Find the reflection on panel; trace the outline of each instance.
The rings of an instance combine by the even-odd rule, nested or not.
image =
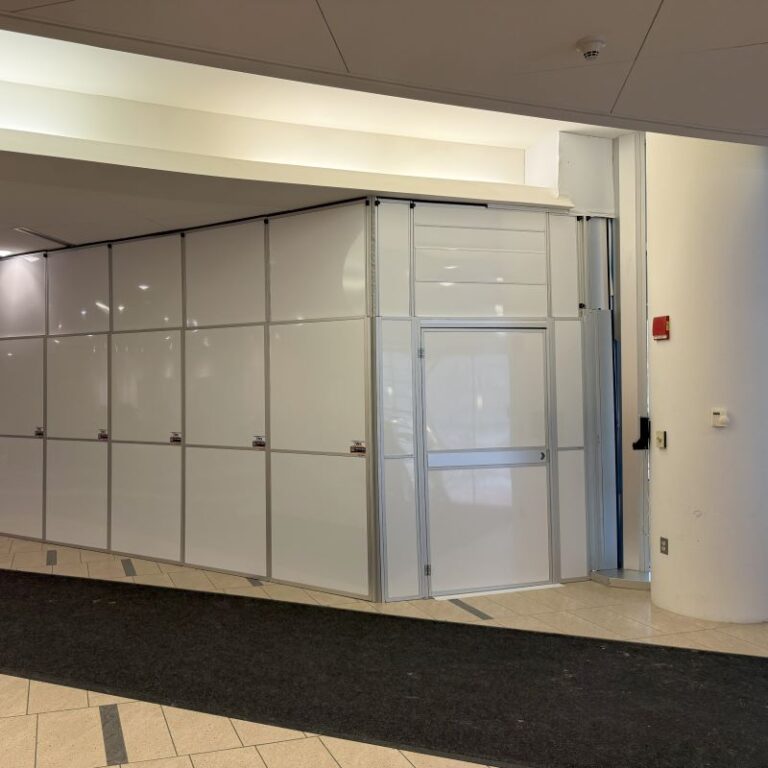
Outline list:
[[[540,285],[455,283],[450,281],[443,282],[421,282],[416,284],[416,315],[424,317],[467,317],[480,318],[491,317],[544,318],[547,314],[547,286]]]
[[[382,201],[377,207],[377,227],[376,231],[377,245],[377,260],[376,271],[379,294],[379,316],[410,316],[410,285],[411,237],[410,205],[408,202]]]
[[[0,434],[26,436],[33,436],[38,428],[43,429],[43,339],[38,339],[0,340],[0,386],[2,393],[0,400]]]
[[[549,581],[549,545],[547,468],[543,467],[507,467],[484,469],[433,470],[428,473],[431,586],[434,593],[481,589]]]
[[[553,317],[567,317],[578,318],[579,312],[577,229],[576,219],[571,216],[557,215],[549,215],[550,237],[551,289],[552,313]]]
[[[366,320],[355,320],[274,326],[270,330],[270,345],[271,439],[273,448],[312,451],[349,452],[352,442],[366,440],[365,419]]]
[[[559,447],[581,447],[584,443],[583,416],[582,349],[582,327],[580,321],[562,321],[555,323],[555,342],[557,413],[557,435]]]
[[[413,436],[413,367],[411,325],[409,321],[383,320],[381,324],[382,390],[381,397],[383,410],[381,416],[383,449],[385,455],[412,455],[414,451]]]
[[[90,335],[48,339],[47,386],[48,408],[48,436],[97,439],[101,430],[106,431],[108,424],[107,407],[108,391],[108,339],[106,335]]]
[[[544,232],[546,227],[546,214],[534,211],[511,210],[452,204],[417,204],[414,210],[415,223],[420,226],[442,226],[509,230],[526,230]]]
[[[165,446],[114,444],[112,448],[112,550],[153,558],[179,561],[181,541],[181,449],[177,446]]]
[[[473,331],[428,331],[424,333],[427,449],[431,451],[545,446],[547,441],[545,365],[544,360],[544,331],[503,331],[477,330]]]
[[[168,443],[173,432],[181,433],[181,408],[180,333],[176,331],[158,332],[121,334],[113,336],[112,383],[112,422],[113,438],[117,440],[137,440]]]
[[[448,281],[456,283],[490,283],[545,284],[547,279],[546,270],[546,254],[544,250],[536,252],[507,252],[475,250],[419,248],[415,254],[415,275],[418,282],[435,282]]]
[[[386,567],[386,598],[391,599],[401,599],[417,597],[420,590],[418,545],[419,541],[414,470],[414,459],[386,459],[384,463],[384,503]]]
[[[50,540],[84,547],[107,548],[107,445],[95,442],[76,442],[53,440],[48,442],[47,452],[46,513],[46,537]]]
[[[558,451],[558,471],[561,572],[561,578],[576,578],[588,576],[587,519],[585,489],[585,466],[583,450]]]
[[[187,332],[186,361],[187,402],[186,407],[186,439],[188,443],[229,446],[251,446],[255,436],[265,436],[264,376],[264,327],[246,327],[207,329]]]
[[[186,494],[185,501],[186,537],[186,562],[203,566],[261,576],[266,575],[266,503],[265,454],[261,452],[189,448],[186,453]]]
[[[546,252],[546,231],[474,228],[465,228],[454,226],[443,226],[437,227],[420,225],[417,220],[414,232],[414,244],[416,251],[423,248],[432,249],[448,249],[490,251],[513,253]]]
[[[36,538],[42,537],[43,514],[43,441],[19,438],[0,438],[0,533]]]
[[[51,334],[85,333],[104,332],[109,331],[109,254],[107,245],[51,253],[48,258],[49,282],[49,326]]]
[[[180,326],[182,322],[181,311],[181,238],[177,235],[114,244],[113,249],[113,274],[114,330],[148,329]]]
[[[293,320],[363,316],[366,312],[366,205],[358,203],[269,220],[271,313],[273,320]]]
[[[45,333],[45,260],[41,254],[0,259],[0,338],[7,337],[41,335]]]
[[[273,575],[276,579],[364,596],[368,594],[368,560],[366,460],[360,458],[291,454],[272,454],[272,501]]]
[[[264,321],[265,288],[264,221],[258,221],[191,232],[186,234],[186,256],[187,326],[211,325],[258,322]]]

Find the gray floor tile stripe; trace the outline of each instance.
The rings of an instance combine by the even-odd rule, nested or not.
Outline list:
[[[136,570],[130,558],[126,558],[121,561],[126,576],[136,576]]]
[[[492,616],[473,606],[459,599],[451,599],[450,602],[468,612],[483,620],[492,619]]]
[[[46,566],[53,566],[57,565],[57,552],[54,550],[48,550],[46,554]]]
[[[107,765],[117,765],[128,762],[127,752],[121,725],[118,707],[115,703],[111,705],[103,705],[99,707],[104,745]]]
[[[263,586],[263,582],[257,578],[253,578],[247,577],[248,582],[253,586]]]

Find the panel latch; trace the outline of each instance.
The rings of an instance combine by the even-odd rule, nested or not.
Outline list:
[[[350,454],[365,455],[366,453],[366,447],[364,441],[354,440],[350,447]]]

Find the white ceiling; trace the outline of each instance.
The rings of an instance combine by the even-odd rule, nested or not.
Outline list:
[[[761,97],[768,56],[768,2],[762,0],[380,0],[33,0],[0,0],[0,27],[13,30],[229,69],[418,99],[581,122],[764,142],[768,141],[768,102]],[[575,41],[587,34],[604,35],[608,45],[598,60],[586,63],[574,49]]]
[[[76,244],[113,239],[285,211],[359,196],[362,191],[219,178],[5,152],[0,152],[0,251],[24,252],[57,246],[52,242],[15,231],[18,226]]]

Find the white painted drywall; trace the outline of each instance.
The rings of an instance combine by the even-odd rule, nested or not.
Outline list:
[[[768,323],[768,148],[649,134],[647,141],[648,261],[650,315],[671,315],[671,341],[650,343],[651,413],[654,429],[668,430],[668,449],[651,452],[651,510],[652,596],[655,605],[684,614],[716,621],[750,622],[768,619],[768,510],[768,476],[764,464],[766,429],[768,425],[768,357],[765,353],[765,331]],[[711,407],[728,407],[732,424],[723,430],[710,426]],[[669,539],[669,555],[658,553],[661,535]]]

